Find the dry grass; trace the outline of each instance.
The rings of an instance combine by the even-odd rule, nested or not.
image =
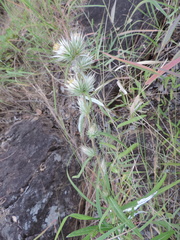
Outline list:
[[[61,128],[81,164],[85,166],[82,172],[84,179],[83,191],[77,190],[85,201],[84,214],[95,217],[90,224],[85,217],[75,215],[71,216],[84,220],[81,227],[95,227],[87,232],[87,239],[132,239],[136,235],[137,239],[156,239],[156,235],[165,234],[164,239],[176,239],[179,233],[178,220],[178,214],[179,204],[178,200],[179,166],[179,104],[177,99],[179,95],[178,64],[180,60],[178,55],[179,47],[178,43],[179,19],[177,12],[177,1],[160,4],[159,12],[165,13],[163,25],[155,29],[149,33],[149,29],[125,30],[120,33],[116,31],[106,36],[101,25],[98,31],[88,35],[87,43],[96,61],[93,68],[97,81],[94,96],[106,106],[100,107],[94,103],[89,118],[98,127],[98,131],[93,142],[86,133],[89,127],[87,120],[83,128],[83,134],[78,132],[79,107],[76,99],[68,95],[65,85],[69,75],[69,66],[65,64],[60,64],[51,58],[53,45],[62,36],[68,39],[71,31],[70,25],[75,31],[80,30],[75,19],[81,10],[75,6],[85,4],[81,1],[70,0],[66,2],[59,0],[53,2],[45,1],[40,6],[38,1],[22,0],[18,2],[8,0],[6,3],[2,2],[6,19],[2,27],[2,48],[0,52],[1,84],[0,90],[1,94],[1,119],[10,124],[29,115],[40,115],[49,116],[56,121],[56,127]],[[137,210],[126,214],[125,209],[137,206],[137,201],[149,196],[154,196],[141,207],[142,212],[135,216],[133,215]],[[86,145],[93,148],[98,152],[96,156],[86,162],[87,158],[81,151],[81,145]],[[136,36],[135,44],[129,49],[123,50],[118,47],[129,36]],[[113,23],[116,4],[109,14]],[[112,50],[120,54],[114,57]],[[151,55],[154,59],[146,59],[147,55]],[[138,45],[142,39],[144,44]],[[108,236],[108,231],[113,231]],[[3,123],[2,128],[7,125]],[[119,44],[117,48],[115,43]]]

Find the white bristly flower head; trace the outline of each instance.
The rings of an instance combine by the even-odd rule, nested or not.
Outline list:
[[[93,58],[93,56],[88,53],[85,54],[87,55],[81,56],[75,59],[72,63],[72,70],[75,72],[83,71],[81,72],[83,72],[90,68],[94,61]]]
[[[80,33],[71,33],[70,38],[71,39],[65,39],[63,36],[59,41],[59,42],[54,45],[53,50],[56,54],[54,57],[58,58],[59,61],[65,62],[69,63],[73,61],[75,58],[83,55],[85,50],[84,38],[82,34]]]
[[[96,138],[98,133],[98,130],[96,124],[94,124],[89,127],[91,128],[89,128],[87,133],[90,139]]]
[[[89,114],[90,114],[91,108],[91,103],[82,97],[81,96],[78,100],[79,109],[81,114],[85,116]]]
[[[91,157],[91,158],[95,156],[96,154],[96,152],[90,147],[85,146],[81,146],[81,149],[83,153],[89,157]]]
[[[63,62],[68,62],[68,63],[72,61],[72,57],[70,51],[69,45],[69,41],[63,38],[61,38],[58,43],[55,43],[53,47],[53,50],[55,53],[54,57],[58,59],[58,61]]]
[[[94,75],[90,74],[86,75],[87,74],[81,74],[81,75],[78,79],[78,77],[71,78],[66,85],[67,88],[71,95],[76,96],[89,95],[94,89],[94,84],[95,80]]]
[[[59,61],[72,64],[72,70],[75,71],[79,70],[83,71],[89,68],[90,68],[90,66],[93,62],[93,58],[90,53],[86,50],[86,47],[84,37],[82,33],[71,33],[69,40],[62,37],[59,41],[59,42],[54,45],[53,50],[55,52],[55,56],[54,57]]]
[[[100,165],[102,172],[103,177],[107,172],[106,164],[104,159],[103,158]]]
[[[72,53],[72,54],[74,57],[79,56],[83,56],[84,54],[85,48],[85,44],[84,37],[82,33],[71,33],[70,38],[70,46]]]

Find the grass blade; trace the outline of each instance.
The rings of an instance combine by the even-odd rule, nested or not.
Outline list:
[[[145,1],[141,1],[136,7],[132,13],[130,17],[130,20],[134,14],[138,9],[139,11],[140,6],[147,3],[150,3],[154,5],[156,9],[158,9],[169,21],[169,16],[168,15],[159,4],[158,1],[152,0],[143,0]]]
[[[179,58],[172,60],[167,64],[164,66],[163,67],[164,70],[160,70],[155,74],[152,75],[145,83],[145,85],[149,85],[159,77],[167,71],[165,70],[169,70],[170,69],[179,63],[180,63],[180,56]]]
[[[68,173],[68,170],[67,172],[67,176],[69,180],[72,185],[82,198],[83,198],[93,206],[96,207],[96,204],[94,203],[85,196],[74,183],[71,179]]]
[[[147,71],[149,72],[158,74],[158,72],[146,66],[144,66],[141,64],[126,60],[118,58],[118,57],[111,55],[107,53],[103,52],[103,54],[111,58],[119,61],[129,65],[136,68],[141,70],[143,71]]]
[[[89,227],[82,228],[78,230],[74,231],[67,236],[67,238],[74,237],[76,237],[86,235],[95,234],[93,233],[98,233],[98,226],[87,226]]]
[[[162,233],[159,235],[151,239],[152,240],[168,240],[174,233],[174,231],[172,230],[170,231],[168,231],[164,233]]]
[[[99,142],[99,144],[103,145],[109,148],[110,149],[112,149],[116,151],[117,149],[117,147],[111,144],[104,142]]]
[[[94,225],[96,226],[91,226],[85,227],[81,229],[74,231],[67,236],[67,238],[71,237],[75,237],[79,236],[97,234],[99,232],[99,228],[98,225]],[[112,228],[112,225],[107,225],[109,226],[102,226],[103,231],[107,231]]]
[[[87,164],[91,159],[91,157],[89,157],[82,165],[80,172],[78,173],[79,174],[72,177],[73,179],[78,178],[80,178],[81,174],[83,173],[85,168]]]
[[[144,197],[142,198],[146,198],[152,195],[156,192],[157,192],[164,182],[166,178],[167,175],[165,174],[162,178],[150,192]],[[134,208],[132,207],[136,206],[138,201],[142,199],[139,199],[124,205],[123,207],[122,205],[122,209],[123,211],[129,208]],[[156,194],[157,196],[157,193]]]
[[[108,238],[106,237],[110,237],[108,236],[113,233],[119,229],[120,227],[121,226],[116,226],[118,227],[115,227],[110,230],[101,236],[96,239],[97,240],[104,240]]]
[[[132,118],[129,120],[119,124],[117,127],[118,128],[125,126],[138,121],[144,118],[145,117],[147,116],[145,115],[141,115],[143,116],[139,116]]]
[[[66,216],[62,221],[59,228],[58,229],[58,230],[54,239],[55,240],[57,240],[60,234],[63,227],[69,216]]]
[[[114,24],[115,14],[116,10],[115,12],[116,8],[116,6],[117,0],[115,0],[115,1],[112,7],[111,12],[110,18],[112,23],[113,24]]]
[[[80,220],[96,220],[100,218],[95,218],[90,216],[81,214],[74,213],[68,216],[70,216],[70,217]]]
[[[119,154],[118,153],[118,158],[116,159],[119,159],[126,156],[131,152],[137,147],[138,147],[139,144],[137,143],[135,143],[133,144],[124,151]]]
[[[166,33],[164,38],[161,44],[161,47],[159,52],[161,52],[164,47],[166,46],[170,39],[174,31],[180,20],[180,15],[179,15],[170,26],[167,32]]]
[[[123,142],[122,142],[117,138],[110,134],[105,132],[99,132],[98,134],[101,136],[108,137],[112,140],[115,141],[121,145],[125,147],[126,147],[124,143],[123,145]]]
[[[131,229],[133,229],[133,231],[140,239],[144,239],[143,238],[139,230],[132,222],[130,219],[128,219],[121,209],[117,202],[111,197],[108,198],[109,204],[112,208],[112,209],[120,221],[126,225]]]
[[[163,193],[164,192],[171,188],[180,183],[180,179],[172,183],[167,186],[164,187],[157,191],[157,192],[156,196]]]
[[[55,240],[57,240],[65,223],[69,217],[70,217],[80,220],[94,220],[98,218],[95,218],[85,215],[73,213],[74,214],[71,214],[65,217],[62,221],[58,230],[54,239]]]

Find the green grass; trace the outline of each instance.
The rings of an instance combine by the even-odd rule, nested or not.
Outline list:
[[[176,67],[180,60],[177,52],[178,44],[176,37],[178,30],[178,0],[170,1],[170,3],[144,0],[137,6],[127,22],[141,5],[149,3],[147,15],[150,19],[154,19],[152,26],[154,32],[150,34],[147,29],[143,31],[132,29],[134,22],[127,26],[120,32],[114,26],[111,32],[106,34],[102,24],[96,32],[86,38],[86,43],[89,51],[95,60],[92,69],[97,79],[95,90],[83,96],[82,104],[86,106],[85,113],[77,108],[79,112],[77,128],[81,136],[81,142],[78,146],[72,140],[75,133],[69,131],[68,124],[73,124],[65,119],[62,113],[63,105],[63,97],[70,99],[67,90],[61,98],[58,93],[59,88],[63,89],[70,75],[71,63],[65,63],[57,62],[53,57],[52,47],[62,36],[67,39],[72,31],[71,27],[81,12],[81,7],[85,2],[78,0],[66,1],[67,5],[62,0],[44,1],[39,6],[39,1],[21,0],[17,2],[13,1],[0,1],[8,17],[0,39],[2,47],[0,51],[1,86],[0,90],[3,94],[0,99],[2,103],[1,109],[8,104],[12,105],[20,97],[15,94],[17,90],[28,94],[28,102],[38,98],[48,109],[51,117],[55,119],[77,156],[77,160],[81,163],[81,171],[73,178],[84,177],[85,187],[84,192],[77,188],[67,173],[69,180],[80,195],[85,201],[85,209],[83,214],[74,213],[64,218],[57,232],[55,239],[57,239],[68,217],[72,217],[84,222],[83,227],[71,233],[68,237],[78,237],[85,240],[96,239],[100,240],[111,239],[169,239],[173,240],[178,239],[180,232],[178,223],[179,209],[178,194],[180,155],[179,141],[180,125],[178,115],[178,102],[175,98],[178,93],[179,86]],[[122,42],[127,42],[134,37],[138,40],[130,48],[121,49]],[[157,8],[164,17],[163,23],[159,24],[156,14]],[[155,92],[151,86],[156,79],[158,88],[163,89]],[[78,97],[73,97],[68,101],[77,104]],[[79,145],[91,148],[90,153],[82,149]],[[107,11],[105,15],[113,17],[113,13]],[[78,31],[78,26],[74,25],[74,32]],[[47,233],[43,231],[36,239]],[[121,85],[117,85],[116,80],[120,81]],[[83,78],[81,71],[78,76]],[[7,95],[11,94],[11,101]],[[115,57],[113,51],[118,53]],[[108,98],[112,92],[112,98]],[[38,106],[34,106],[34,111]]]

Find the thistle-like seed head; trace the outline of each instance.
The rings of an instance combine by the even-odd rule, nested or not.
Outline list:
[[[79,72],[79,71],[83,72],[90,68],[94,61],[93,62],[93,57],[89,51],[86,47],[85,41],[84,37],[82,33],[71,33],[70,38],[66,40],[63,36],[59,41],[59,42],[54,44],[53,49],[55,53],[54,57],[57,58],[58,61],[70,64],[71,65],[71,69],[75,72]]]
[[[81,114],[86,116],[86,115],[90,114],[91,108],[91,103],[84,98],[85,97],[80,97],[78,100],[79,109]]]
[[[66,85],[67,88],[71,95],[76,96],[89,95],[94,89],[94,84],[95,80],[94,75],[90,74],[86,75],[87,74],[81,74],[81,75],[78,79],[78,77],[71,78]]]
[[[91,157],[91,158],[95,156],[96,154],[96,152],[94,151],[95,150],[90,147],[85,146],[81,146],[81,149],[83,153],[89,157]]]
[[[96,124],[94,124],[89,127],[91,128],[89,128],[87,133],[90,139],[96,138],[98,133],[98,130]]]

